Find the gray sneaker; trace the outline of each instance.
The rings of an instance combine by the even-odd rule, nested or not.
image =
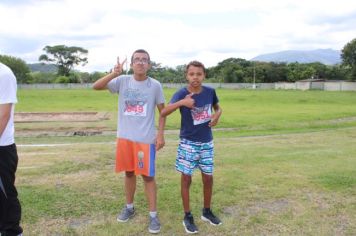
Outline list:
[[[132,209],[128,208],[125,206],[122,210],[120,214],[117,217],[117,221],[120,222],[126,222],[135,215],[135,210],[133,207]]]
[[[150,233],[155,234],[160,232],[161,226],[160,222],[157,216],[155,217],[150,217],[149,230]]]

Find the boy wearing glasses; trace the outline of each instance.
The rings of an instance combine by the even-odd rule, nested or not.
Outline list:
[[[180,141],[178,146],[176,162],[175,166],[177,171],[181,172],[181,195],[183,204],[184,214],[183,225],[187,233],[193,234],[198,233],[198,229],[194,222],[190,207],[189,191],[192,180],[192,175],[195,168],[199,168],[202,174],[203,186],[204,206],[202,212],[201,219],[213,225],[221,225],[220,219],[214,215],[210,208],[211,204],[213,182],[214,152],[213,138],[211,128],[217,124],[221,115],[222,111],[218,103],[218,98],[214,89],[203,85],[202,83],[206,74],[204,65],[200,62],[196,61],[192,61],[187,65],[185,74],[188,82],[187,87],[182,88],[175,93],[168,104],[160,114],[164,118],[179,108],[181,116]]]
[[[119,97],[118,106],[118,122],[117,141],[116,164],[116,172],[125,171],[125,185],[126,205],[117,217],[117,221],[122,222],[126,222],[135,215],[134,200],[134,196],[136,188],[136,176],[141,175],[143,179],[145,192],[148,201],[149,209],[149,233],[159,233],[161,227],[160,222],[157,216],[156,199],[157,192],[155,178],[155,160],[156,152],[165,145],[164,134],[165,118],[159,117],[158,132],[155,127],[155,107],[157,107],[160,114],[164,106],[165,101],[161,84],[156,80],[147,76],[147,71],[151,68],[150,57],[147,51],[139,49],[132,54],[130,65],[133,71],[133,75],[121,75],[126,58],[122,63],[118,61],[112,72],[101,78],[92,85],[95,90],[107,89],[112,93],[118,93]]]

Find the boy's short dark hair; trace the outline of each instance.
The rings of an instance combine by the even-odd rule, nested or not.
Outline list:
[[[187,73],[188,70],[190,66],[192,66],[199,67],[203,69],[204,74],[206,74],[206,70],[204,64],[198,61],[194,60],[194,61],[189,62],[186,67],[185,73]]]
[[[135,58],[133,58],[135,53],[143,53],[147,54],[149,63],[150,63],[150,56],[148,52],[146,50],[142,49],[138,49],[136,50],[132,53],[131,60],[131,65],[133,63],[133,59]]]

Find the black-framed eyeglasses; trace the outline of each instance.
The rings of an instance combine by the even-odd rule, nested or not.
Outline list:
[[[149,60],[146,58],[134,58],[133,60],[133,64],[149,64]]]

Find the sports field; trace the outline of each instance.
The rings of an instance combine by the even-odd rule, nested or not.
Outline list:
[[[199,220],[202,204],[202,187],[200,173],[195,171],[191,192],[192,211],[201,234],[208,235],[356,235],[356,92],[296,91],[221,90],[217,90],[223,112],[221,122],[214,131],[216,152],[214,180],[213,209],[222,220],[224,224],[216,228]],[[25,235],[147,235],[147,208],[142,182],[139,178],[135,201],[137,214],[133,220],[125,224],[116,222],[116,216],[125,202],[123,188],[123,175],[114,173],[114,164],[117,97],[105,91],[83,90],[19,90],[19,103],[16,107],[16,112],[104,112],[108,118],[95,121],[49,120],[16,123],[16,139],[20,158],[16,180],[23,209],[23,225]],[[183,216],[180,195],[180,176],[174,169],[175,153],[178,140],[179,116],[178,112],[167,118],[166,147],[158,153],[157,164],[158,206],[162,226],[161,235],[185,235],[181,220]],[[175,90],[165,89],[166,99],[170,97]]]

